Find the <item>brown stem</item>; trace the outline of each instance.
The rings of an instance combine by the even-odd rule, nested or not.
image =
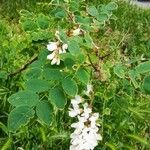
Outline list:
[[[93,63],[89,55],[90,54],[87,54],[89,61],[94,70],[97,71],[97,69]]]
[[[20,68],[17,70],[9,74],[10,77],[12,77],[18,74],[19,73],[20,73],[26,69],[30,64],[37,60],[38,56],[39,55],[36,55],[34,56],[25,64]]]
[[[111,55],[113,52],[111,53],[109,53],[103,56],[99,56],[99,59],[102,60],[107,57]]]

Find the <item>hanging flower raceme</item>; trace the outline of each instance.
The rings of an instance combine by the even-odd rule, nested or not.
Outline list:
[[[60,63],[60,58],[59,54],[66,53],[66,51],[68,47],[68,45],[63,43],[61,43],[60,38],[59,38],[57,42],[49,42],[48,46],[47,44],[47,49],[52,53],[48,55],[47,58],[47,59],[51,60],[51,65],[55,65],[53,64],[59,65]]]
[[[76,117],[78,121],[77,122],[72,124],[71,127],[75,129],[73,133],[71,135],[71,143],[70,150],[92,150],[98,145],[98,141],[101,140],[102,140],[102,136],[98,133],[99,128],[97,127],[101,126],[97,123],[97,121],[99,117],[99,113],[94,113],[93,114],[92,109],[88,103],[86,103],[82,97],[78,95],[76,95],[74,99],[71,100],[71,108],[69,108],[69,116],[72,117]],[[87,87],[87,91],[85,92],[89,97],[89,95],[92,91],[90,90],[93,90],[93,87],[88,85]]]

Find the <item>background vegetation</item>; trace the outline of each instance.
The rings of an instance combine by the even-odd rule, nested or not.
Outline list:
[[[150,120],[150,82],[149,63],[147,68],[138,76],[134,74],[133,70],[142,63],[149,61],[150,57],[150,10],[143,10],[130,5],[123,1],[116,1],[118,5],[118,9],[114,13],[115,17],[98,32],[94,35],[97,42],[101,49],[101,73],[95,91],[97,91],[94,104],[95,110],[101,114],[102,122],[102,130],[103,140],[96,149],[97,150],[111,149],[114,150],[118,149],[141,150],[149,150],[150,146],[150,128],[149,124]],[[41,125],[39,121],[31,120],[29,126],[23,126],[20,130],[13,134],[9,133],[7,129],[7,123],[8,113],[13,109],[7,101],[8,97],[12,94],[23,88],[23,83],[26,78],[37,75],[28,72],[28,69],[18,70],[20,68],[26,68],[24,64],[30,64],[32,60],[36,59],[38,55],[47,43],[47,39],[52,39],[53,33],[58,25],[66,27],[68,25],[59,19],[59,17],[55,19],[51,19],[50,15],[55,15],[56,8],[52,5],[44,4],[48,1],[42,1],[43,5],[34,0],[30,1],[16,0],[12,1],[8,0],[7,1],[1,0],[0,3],[0,71],[0,146],[2,150],[10,149],[15,150],[20,146],[26,150],[34,150],[41,149],[45,150],[49,149],[56,150],[64,150],[68,148],[70,140],[69,136],[71,131],[70,127],[71,121],[68,116],[66,107],[66,111],[59,111],[54,115],[55,121],[50,127]],[[26,33],[21,24],[21,19],[19,13],[21,9],[26,9],[33,13],[33,18],[36,18],[38,14],[42,13],[50,17],[50,30],[40,30],[32,35],[26,34]],[[86,2],[89,5],[94,5],[98,7],[103,4],[107,4],[109,0],[90,0]],[[121,69],[124,68],[123,79],[120,73],[118,75],[118,69]],[[41,46],[41,42],[45,41],[45,45]]]

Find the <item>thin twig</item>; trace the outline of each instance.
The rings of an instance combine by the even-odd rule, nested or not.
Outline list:
[[[107,54],[103,56],[99,56],[99,59],[102,60],[107,57],[111,55],[114,51],[112,52]]]
[[[93,63],[89,55],[90,54],[87,54],[89,61],[91,65],[94,69],[96,72],[97,70],[97,69]]]
[[[39,55],[36,55],[34,56],[25,64],[20,68],[12,73],[9,74],[10,77],[12,77],[18,74],[19,73],[21,73],[23,71],[31,64],[35,61],[37,60],[38,56]]]
[[[123,43],[125,39],[129,32],[129,28],[128,30],[124,35],[121,40],[117,46],[118,47]]]

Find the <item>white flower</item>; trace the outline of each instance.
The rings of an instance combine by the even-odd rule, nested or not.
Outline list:
[[[99,113],[92,113],[92,109],[89,105],[88,103],[83,103],[84,101],[82,97],[78,95],[76,95],[74,99],[71,99],[72,108],[69,109],[69,115],[72,117],[77,117],[78,121],[79,122],[73,123],[72,122],[71,127],[74,128],[74,132],[70,135],[71,141],[70,150],[94,150],[94,148],[98,145],[98,141],[101,140],[102,140],[102,136],[98,133],[99,127],[98,129],[98,125],[96,122],[99,117]],[[87,86],[87,90],[89,93],[94,90],[93,89],[92,86]],[[81,104],[82,103],[84,104]]]
[[[52,53],[47,56],[47,59],[51,60],[54,59],[55,55],[56,55],[55,52]]]
[[[25,150],[21,147],[18,147],[17,150]]]
[[[72,35],[75,36],[77,36],[81,34],[81,30],[82,29],[78,28],[74,30],[73,31]]]
[[[84,127],[84,123],[82,122],[76,122],[78,123],[74,123],[70,126],[77,129],[83,129]]]
[[[93,91],[93,86],[90,84],[87,85],[87,90],[85,91],[84,92],[85,95],[90,96],[90,95]]]
[[[59,65],[60,63],[60,59],[58,57],[54,57],[51,62],[51,65],[55,65],[53,64]]]
[[[49,51],[53,51],[57,49],[58,47],[58,43],[56,42],[49,42],[48,46],[47,44],[47,48]]]
[[[76,95],[74,99],[71,99],[71,104],[74,105],[80,104],[83,100],[81,96],[77,95]]]
[[[63,44],[62,47],[63,51],[66,51],[64,50],[68,49],[68,45],[67,44]]]
[[[73,105],[73,108],[70,108],[69,111],[69,115],[70,117],[74,117],[78,115],[79,113],[80,115],[80,109],[78,105]]]
[[[48,46],[47,44],[47,49],[52,52],[52,53],[47,56],[47,59],[51,60],[51,65],[55,65],[53,64],[59,65],[60,63],[60,59],[59,54],[64,53],[66,53],[66,48],[67,50],[68,46],[67,44],[63,44],[61,47],[59,42],[60,41],[56,42],[49,42]]]
[[[89,119],[89,120],[91,123],[91,127],[94,128],[97,126],[98,126],[100,125],[96,123],[96,121],[99,117],[99,113],[93,113]]]
[[[67,44],[63,44],[61,49],[60,47],[59,50],[59,54],[66,53],[67,48],[68,50],[68,45]]]
[[[84,109],[82,114],[80,115],[86,119],[88,119],[90,115],[90,114],[92,111],[91,107],[90,109],[87,103],[86,103],[84,104],[83,105]]]

